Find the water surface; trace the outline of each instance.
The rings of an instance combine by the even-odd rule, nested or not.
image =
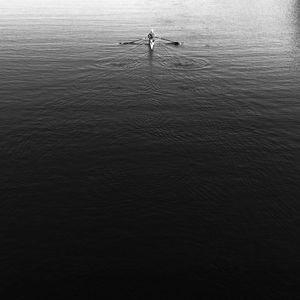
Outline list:
[[[100,291],[105,285],[123,286],[122,295],[130,289],[150,290],[148,284],[154,280],[160,287],[161,295],[186,295],[192,288],[186,289],[184,283],[212,287],[230,296],[236,289],[244,295],[258,287],[268,295],[288,295],[298,283],[300,253],[297,221],[299,217],[299,163],[295,156],[299,153],[300,39],[300,4],[298,0],[166,1],[162,3],[145,0],[115,1],[44,1],[27,0],[0,3],[0,88],[1,234],[1,276],[6,289],[13,287],[32,294],[36,281],[46,294],[79,291]],[[159,42],[152,53],[144,43],[120,46],[119,42],[146,36],[152,27],[159,36],[185,43],[179,47]]]

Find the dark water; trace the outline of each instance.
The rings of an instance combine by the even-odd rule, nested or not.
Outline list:
[[[166,1],[160,3],[146,0],[115,1],[45,1],[43,5],[28,0],[0,3],[0,160],[1,164],[0,237],[1,290],[5,293],[15,291],[21,298],[38,294],[40,298],[62,296],[92,298],[109,291],[111,297],[167,299],[197,297],[205,292],[231,297],[245,298],[251,294],[267,297],[294,297],[300,274],[299,207],[299,188],[300,4],[298,0]],[[152,53],[146,45],[118,45],[120,41],[130,40],[145,36],[153,27],[158,35],[185,43],[179,47],[157,42]]]

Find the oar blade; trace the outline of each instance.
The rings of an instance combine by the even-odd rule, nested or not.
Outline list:
[[[178,46],[184,44],[182,43],[177,41],[173,41],[162,37],[159,39],[169,42],[171,44]]]

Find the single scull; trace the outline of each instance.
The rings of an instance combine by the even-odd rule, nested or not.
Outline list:
[[[152,29],[146,38],[138,39],[133,41],[125,42],[123,42],[119,43],[124,45],[129,44],[134,44],[139,42],[144,41],[148,39],[148,43],[150,50],[154,50],[154,47],[156,40],[159,40],[167,42],[170,44],[177,45],[175,46],[182,45],[182,44],[183,43],[174,41],[161,37],[157,36]]]

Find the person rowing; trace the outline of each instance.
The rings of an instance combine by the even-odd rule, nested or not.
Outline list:
[[[152,51],[155,43],[155,37],[156,37],[154,32],[152,28],[149,34],[148,33],[149,45],[149,46]]]
[[[178,45],[182,45],[183,43],[175,41],[170,40],[162,37],[157,36],[154,32],[152,28],[148,35],[144,38],[139,39],[131,41],[125,42],[121,42],[119,43],[125,45],[129,44],[133,44],[140,43],[146,39],[148,39],[150,49],[153,50],[154,46],[156,40],[160,40],[165,41],[171,44],[178,46]]]
[[[148,35],[149,40],[150,39],[154,39],[155,38],[155,34],[152,28],[149,34]]]

